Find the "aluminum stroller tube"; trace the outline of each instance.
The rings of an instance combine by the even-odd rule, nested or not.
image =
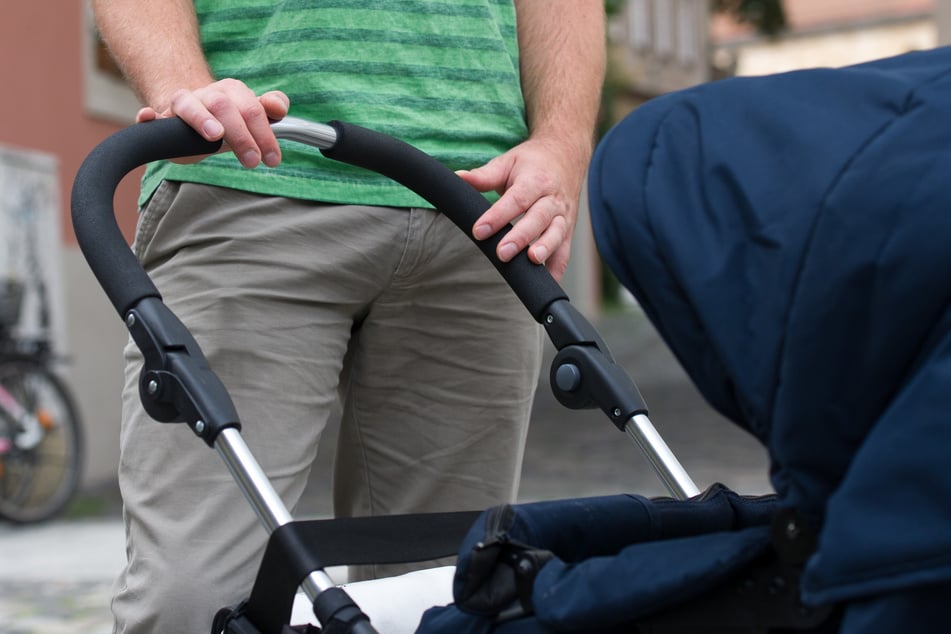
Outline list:
[[[215,442],[215,447],[227,467],[269,534],[274,532],[277,528],[291,522],[293,518],[257,461],[253,456],[239,431],[229,427],[221,432]],[[312,603],[322,592],[335,587],[333,580],[323,571],[313,571],[304,581],[301,587]]]
[[[686,499],[697,495],[700,491],[646,415],[636,414],[625,424],[625,431],[645,455],[653,468],[673,496],[679,499]]]
[[[272,131],[277,138],[302,143],[320,149],[328,149],[334,147],[337,141],[337,133],[335,128],[326,124],[312,122],[292,117],[287,117],[271,124]]]

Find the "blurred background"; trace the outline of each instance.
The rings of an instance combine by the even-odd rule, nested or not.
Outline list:
[[[35,328],[34,299],[40,284],[48,298],[50,331],[56,350],[69,360],[57,369],[72,391],[84,423],[87,443],[79,498],[114,488],[119,420],[118,395],[121,377],[121,350],[127,334],[88,269],[76,245],[68,213],[69,189],[81,161],[97,142],[132,121],[138,105],[97,37],[87,0],[58,3],[7,2],[0,28],[0,79],[6,98],[0,101],[0,281],[13,279],[25,288],[20,330]],[[602,126],[604,130],[645,101],[669,91],[731,76],[763,74],[816,66],[840,66],[932,47],[951,41],[951,0],[621,0],[605,0],[609,12],[610,68],[604,91]],[[572,265],[564,284],[574,305],[593,320],[638,311],[601,265],[584,216],[574,238]],[[120,186],[116,199],[119,223],[127,237],[133,233],[139,172],[133,172]],[[639,382],[650,379],[634,369]],[[30,262],[24,254],[37,254]]]
[[[7,601],[20,595],[54,596],[59,611],[73,615],[89,608],[97,615],[77,629],[75,621],[61,631],[109,631],[102,614],[108,598],[108,577],[122,555],[116,482],[122,354],[127,334],[80,255],[69,219],[69,193],[74,175],[86,154],[103,138],[132,122],[138,105],[97,37],[87,0],[60,2],[7,2],[0,28],[0,81],[6,97],[0,101],[0,289],[15,284],[24,294],[12,328],[21,337],[45,328],[56,352],[65,360],[55,368],[74,398],[85,437],[79,490],[56,522],[109,522],[105,532],[111,548],[103,557],[105,572],[77,578],[80,586],[55,586],[30,572],[38,566],[16,557],[26,550],[24,531],[62,546],[61,538],[39,525],[24,529],[0,523],[0,634],[58,631],[53,618],[36,625]],[[733,76],[765,74],[818,66],[837,67],[951,43],[951,0],[607,0],[610,61],[603,92],[601,132],[645,102],[664,93]],[[752,439],[707,408],[636,305],[600,263],[584,213],[574,237],[572,265],[563,284],[574,304],[597,325],[618,361],[636,381],[648,403],[654,423],[701,488],[719,480],[746,494],[770,491],[765,453]],[[521,487],[522,500],[632,491],[655,496],[666,492],[632,444],[597,411],[569,412],[556,403],[548,390],[546,366],[538,391]],[[331,427],[323,445],[301,512],[321,516],[329,511]],[[122,181],[115,199],[120,226],[130,240],[135,225],[139,170]],[[48,564],[84,566],[67,558],[51,557]],[[65,605],[66,594],[72,597],[73,609]],[[36,316],[41,304],[48,319]]]

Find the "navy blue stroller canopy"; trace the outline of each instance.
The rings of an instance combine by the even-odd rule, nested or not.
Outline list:
[[[657,610],[686,609],[728,570],[739,569],[776,541],[768,535],[777,513],[790,512],[815,542],[803,556],[797,596],[807,607],[839,605],[835,632],[951,632],[943,600],[951,596],[951,478],[946,467],[951,448],[951,49],[942,48],[840,69],[820,69],[710,83],[652,100],[622,121],[600,143],[589,174],[590,207],[597,242],[606,263],[637,299],[706,399],[719,411],[759,439],[769,451],[775,498],[746,499],[716,487],[700,498],[681,502],[623,497],[563,502],[572,519],[545,503],[488,512],[462,547],[454,591],[458,606],[428,612],[419,631],[483,632],[618,631]],[[533,553],[525,569],[535,580],[528,591],[484,562],[493,537]],[[492,609],[512,599],[535,615],[498,624]],[[670,505],[703,520],[691,531],[686,515],[666,523]]]

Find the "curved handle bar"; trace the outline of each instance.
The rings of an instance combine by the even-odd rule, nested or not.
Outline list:
[[[485,240],[477,241],[472,237],[471,230],[477,220],[491,205],[482,195],[448,168],[419,150],[392,137],[347,123],[335,121],[329,124],[337,131],[337,140],[333,147],[321,151],[327,157],[374,171],[384,175],[417,193],[450,219],[467,235],[472,239],[497,269],[535,319],[541,322],[549,305],[558,299],[567,299],[566,295],[544,267],[531,262],[524,251],[507,263],[501,262],[495,254],[498,244],[511,227],[507,227]]]
[[[113,199],[116,186],[128,172],[140,165],[156,160],[214,153],[220,149],[221,142],[209,143],[179,119],[162,119],[129,127],[109,137],[93,150],[81,166],[74,182],[72,197],[72,219],[81,250],[107,296],[122,316],[143,297],[159,297],[159,292],[128,248],[115,220]],[[411,189],[447,216],[471,238],[471,227],[490,205],[484,197],[438,161],[408,144],[383,134],[343,122],[331,122],[330,127],[286,119],[273,126],[278,136],[315,145],[330,158],[378,172]],[[567,296],[543,266],[532,263],[524,252],[506,264],[495,257],[495,249],[510,227],[483,241],[474,241],[499,271],[535,319],[541,323],[548,305]]]
[[[116,222],[113,203],[116,188],[123,177],[136,167],[155,160],[214,153],[221,148],[221,142],[207,142],[179,119],[165,119],[126,128],[105,139],[84,160],[73,183],[71,209],[73,225],[80,248],[91,269],[112,303],[122,317],[144,297],[161,297],[155,286],[129,248]]]

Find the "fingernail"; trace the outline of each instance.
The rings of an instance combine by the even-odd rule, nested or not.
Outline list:
[[[263,160],[266,165],[270,167],[273,167],[279,164],[280,160],[279,154],[275,152],[270,152],[265,155]]]
[[[257,165],[260,160],[258,153],[252,150],[247,152],[242,155],[240,160],[243,165],[247,167],[253,167]]]
[[[490,236],[492,232],[491,226],[484,224],[476,226],[473,232],[474,238],[481,240],[486,238]]]
[[[547,259],[549,254],[548,249],[542,245],[538,245],[533,248],[534,255],[536,260],[540,263],[544,263]]]
[[[202,129],[207,138],[212,139],[216,139],[223,135],[224,131],[223,126],[216,120],[210,119],[205,121]]]
[[[518,250],[515,244],[511,243],[506,243],[500,247],[498,252],[499,258],[503,261],[508,261],[512,259],[516,254]]]

